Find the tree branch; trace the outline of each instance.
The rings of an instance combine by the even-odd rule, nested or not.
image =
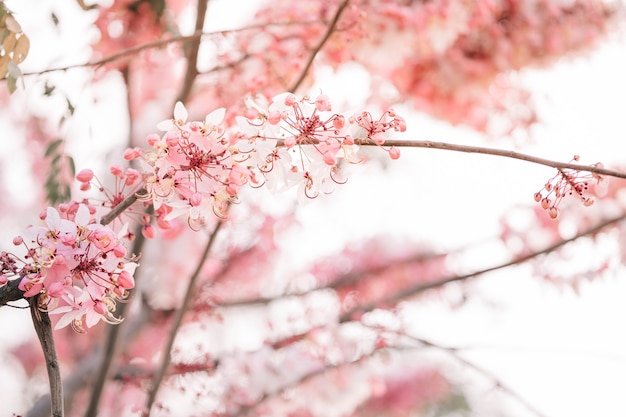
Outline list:
[[[198,53],[202,38],[198,37],[189,42],[188,49],[186,52],[186,61],[187,65],[183,83],[176,101],[186,102],[189,96],[197,75],[198,75],[197,64]],[[198,0],[195,27],[195,32],[202,32],[206,16],[209,0]]]
[[[305,21],[294,21],[266,23],[251,25],[236,29],[208,32],[197,31],[190,35],[181,36],[172,36],[166,39],[161,39],[136,46],[100,59],[85,63],[68,65],[61,67],[50,68],[38,71],[25,72],[21,75],[26,76],[40,75],[53,72],[67,71],[71,69],[91,67],[99,67],[136,54],[145,50],[158,48],[175,43],[184,43],[200,39],[206,37],[246,31],[272,26],[310,25],[324,23],[323,21],[317,20],[307,20]]]
[[[604,221],[593,227],[568,239],[562,240],[554,244],[539,251],[533,252],[505,263],[468,274],[452,276],[428,283],[414,285],[403,289],[385,298],[363,305],[355,307],[347,311],[340,316],[340,322],[351,321],[355,314],[362,314],[373,310],[380,305],[392,303],[396,303],[402,300],[428,290],[441,287],[453,282],[463,281],[480,275],[523,263],[540,256],[548,254],[582,237],[589,236],[597,233],[609,226],[622,221],[626,220],[626,213],[622,213],[621,215]]]
[[[159,368],[154,375],[143,412],[144,417],[148,416],[156,398],[159,389],[167,369],[171,361],[171,352],[176,336],[181,325],[184,315],[190,306],[195,290],[195,284],[213,246],[219,231],[224,222],[219,220],[209,238],[195,271],[190,278],[184,298],[181,306],[176,310],[163,352],[163,358]]]
[[[289,90],[292,93],[296,91],[302,83],[307,75],[312,65],[315,58],[335,30],[340,17],[350,0],[342,0],[337,9],[332,19],[328,25],[325,33],[318,43],[311,52],[306,63],[299,76]]]
[[[64,413],[63,398],[63,392],[59,365],[55,348],[50,318],[47,313],[41,309],[39,304],[40,300],[40,296],[36,296],[29,299],[32,321],[44,354],[49,381],[51,398],[52,417],[63,417]]]
[[[525,161],[558,169],[570,169],[580,171],[584,171],[617,178],[626,179],[626,173],[607,169],[592,165],[585,165],[561,162],[533,156],[513,151],[493,148],[463,145],[441,142],[428,141],[402,140],[386,140],[384,146],[437,149],[460,152],[481,154],[499,156]],[[361,146],[379,146],[367,141],[354,141]]]

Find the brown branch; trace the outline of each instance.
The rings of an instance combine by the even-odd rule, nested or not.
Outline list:
[[[37,71],[27,72],[23,73],[23,76],[27,76],[40,75],[52,72],[66,71],[71,69],[102,66],[149,49],[156,49],[174,43],[186,43],[206,37],[246,31],[272,26],[310,25],[324,23],[323,21],[317,20],[307,20],[305,21],[293,21],[255,24],[236,29],[208,32],[197,31],[190,35],[180,36],[172,36],[168,38],[149,42],[142,44],[91,62],[76,64]]]
[[[305,65],[298,78],[288,91],[292,92],[292,93],[296,91],[302,83],[307,75],[311,67],[316,56],[321,50],[335,30],[340,17],[350,0],[342,0],[328,25],[325,33],[318,43],[311,52]]]
[[[402,300],[428,290],[441,287],[454,282],[458,282],[470,279],[484,274],[524,263],[540,256],[548,254],[580,238],[598,233],[603,229],[609,226],[622,221],[626,220],[626,213],[622,213],[621,215],[604,221],[595,226],[568,239],[562,240],[550,246],[538,251],[517,258],[508,262],[468,274],[452,276],[428,283],[423,283],[408,287],[382,299],[363,305],[355,307],[347,311],[340,316],[340,322],[350,321],[355,314],[364,313],[371,311],[383,304],[396,303]]]
[[[41,309],[39,304],[40,300],[40,296],[34,296],[29,299],[30,308],[33,324],[42,348],[45,359],[49,382],[50,386],[52,417],[63,417],[64,413],[63,398],[63,391],[59,365],[55,348],[51,323],[50,319],[47,313]]]
[[[538,157],[513,151],[493,148],[463,145],[441,142],[428,141],[402,140],[386,140],[384,146],[404,147],[413,148],[423,148],[444,150],[468,153],[472,153],[499,156],[521,160],[558,169],[570,169],[580,171],[585,171],[597,174],[619,178],[626,179],[626,173],[607,169],[592,165],[586,165],[561,162]],[[363,146],[374,146],[374,144],[368,141],[354,141]]]
[[[176,311],[173,320],[163,352],[163,358],[158,370],[154,375],[143,412],[146,417],[148,416],[156,398],[159,389],[171,360],[171,352],[176,336],[181,325],[184,315],[190,306],[195,290],[195,284],[213,246],[219,231],[224,223],[219,220],[210,236],[196,268],[189,281],[185,295],[182,304]]]
[[[187,65],[183,83],[176,101],[186,102],[189,96],[197,75],[198,75],[197,63],[198,53],[201,42],[200,36],[199,37],[190,41],[186,53],[185,52]],[[195,29],[196,32],[201,32],[204,25],[209,0],[198,0],[196,16]]]

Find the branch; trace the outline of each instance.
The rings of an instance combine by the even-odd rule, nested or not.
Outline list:
[[[413,340],[427,347],[433,348],[445,352],[462,364],[472,369],[486,378],[496,387],[499,388],[526,408],[538,417],[547,417],[528,401],[490,372],[483,368],[468,360],[459,354],[459,348],[454,347],[442,346],[422,338],[402,333],[401,335]]]
[[[382,304],[396,303],[402,300],[428,290],[441,287],[453,282],[463,281],[480,275],[523,263],[540,256],[548,254],[582,237],[592,235],[613,224],[618,223],[626,219],[626,213],[600,223],[594,227],[567,239],[562,240],[542,250],[530,253],[526,255],[505,263],[468,274],[461,275],[457,275],[428,283],[414,285],[403,289],[383,299],[364,305],[355,307],[347,311],[340,316],[340,322],[350,321],[355,314],[360,313],[365,313],[373,310]]]
[[[163,353],[163,359],[159,368],[154,375],[143,412],[145,417],[148,416],[156,398],[158,391],[171,360],[171,353],[175,338],[181,325],[185,313],[190,306],[195,290],[195,284],[208,257],[208,255],[224,222],[218,221],[205,247],[204,251],[196,268],[190,279],[182,304],[176,311]]]
[[[332,19],[328,25],[325,33],[316,46],[312,50],[306,63],[298,78],[289,90],[292,93],[296,91],[304,80],[315,58],[335,30],[339,19],[349,2],[349,0],[343,0],[339,5]]]
[[[106,338],[101,355],[100,365],[97,372],[91,392],[87,409],[84,415],[86,417],[96,417],[100,400],[106,382],[108,378],[113,360],[120,348],[120,336],[123,323],[116,325],[108,326]],[[136,230],[135,239],[133,243],[132,254],[140,254],[146,240],[141,232],[142,225],[138,225]],[[131,297],[126,302],[118,303],[116,312],[119,317],[125,317],[133,298]],[[135,291],[131,290],[130,295]]]
[[[138,53],[145,50],[159,48],[174,43],[184,43],[200,39],[204,37],[230,33],[234,33],[257,29],[272,26],[310,25],[324,23],[323,21],[317,20],[307,20],[305,21],[292,21],[256,24],[236,29],[208,32],[197,31],[190,35],[181,36],[172,36],[168,38],[145,43],[108,56],[100,59],[85,63],[68,65],[66,66],[46,69],[38,71],[25,72],[21,75],[26,76],[40,75],[52,72],[66,71],[71,69],[101,66]]]
[[[194,83],[197,75],[198,75],[197,64],[198,53],[201,42],[200,36],[197,39],[191,40],[186,53],[186,57],[187,65],[183,83],[181,90],[176,100],[183,102],[187,101]],[[209,0],[198,0],[195,27],[195,31],[200,32],[202,31],[204,24]]]
[[[584,171],[617,178],[626,179],[626,173],[607,169],[592,165],[585,165],[561,162],[533,156],[513,151],[484,147],[454,144],[442,142],[426,141],[385,140],[384,146],[437,149],[460,152],[481,154],[499,156],[525,161],[558,169],[570,169],[580,171]],[[376,146],[368,141],[354,141],[361,146]]]
[[[55,348],[52,330],[51,322],[47,312],[41,310],[39,305],[40,299],[39,295],[29,299],[32,320],[36,332],[40,342],[45,359],[49,382],[50,387],[52,415],[54,417],[63,417],[64,413],[63,406],[63,394],[60,370]]]
[[[333,289],[337,289],[354,284],[367,276],[381,274],[387,270],[401,265],[415,263],[423,263],[435,260],[442,257],[448,256],[452,253],[442,254],[426,254],[420,253],[403,259],[393,261],[393,262],[362,270],[353,271],[345,274],[334,280],[328,284],[301,291],[296,291],[284,293],[276,296],[264,297],[259,297],[222,302],[215,305],[215,307],[224,308],[258,305],[268,304],[272,302],[290,297],[302,297],[320,290]],[[220,272],[218,276],[222,276],[228,273],[228,266]],[[228,259],[228,265],[232,263],[233,259]],[[214,285],[213,280],[209,285]]]

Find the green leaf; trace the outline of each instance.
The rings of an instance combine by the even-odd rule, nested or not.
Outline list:
[[[70,115],[73,115],[75,111],[75,108],[69,99],[66,98],[67,106],[68,112],[69,110]]]
[[[76,174],[76,172],[75,163],[72,157],[69,156],[67,157],[69,166],[70,172],[73,178]]]
[[[46,149],[45,153],[45,157],[48,157],[55,153],[58,148],[64,141],[63,139],[56,139],[50,143]]]
[[[49,86],[48,81],[46,81],[44,88],[44,95],[47,96],[51,96],[54,91],[56,88],[56,86],[50,85]]]

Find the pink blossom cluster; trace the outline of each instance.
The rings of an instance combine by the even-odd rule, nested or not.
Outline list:
[[[568,195],[576,195],[585,206],[590,206],[594,204],[596,198],[588,196],[590,186],[592,181],[599,183],[603,180],[603,177],[594,173],[581,172],[576,170],[558,168],[558,173],[547,182],[542,190],[535,193],[534,198],[553,220],[559,216],[559,206],[563,198]],[[570,162],[578,162],[580,157],[576,154]],[[602,168],[603,164],[599,162],[592,165]]]
[[[6,252],[0,253],[0,283],[5,284],[11,279],[20,279],[19,289],[24,291],[24,297],[40,296],[48,314],[62,314],[55,328],[61,328],[70,324],[76,331],[84,331],[84,327],[91,327],[101,320],[113,323],[121,321],[113,315],[116,301],[125,298],[134,284],[133,276],[136,265],[129,257],[123,242],[126,231],[124,227],[117,233],[109,227],[96,222],[94,210],[83,204],[73,203],[60,205],[59,210],[50,207],[40,216],[46,225],[29,227],[22,236],[14,238],[14,245],[25,247],[27,252],[23,259]]]
[[[151,134],[146,138],[150,149],[143,151],[138,148],[127,150],[124,157],[128,160],[139,159],[145,172],[145,193],[141,199],[154,204],[158,226],[166,230],[173,219],[184,216],[192,228],[200,227],[215,216],[224,218],[230,204],[238,201],[240,191],[246,183],[256,188],[265,184],[275,192],[298,186],[301,196],[311,198],[332,191],[333,185],[346,182],[340,172],[341,160],[354,164],[361,161],[357,154],[360,145],[376,145],[386,150],[394,160],[400,155],[396,147],[384,148],[385,134],[389,131],[405,131],[405,121],[392,110],[387,110],[379,119],[366,112],[351,116],[333,113],[329,98],[323,94],[314,99],[307,96],[300,98],[290,93],[281,93],[269,101],[262,96],[250,97],[247,101],[248,110],[246,116],[236,116],[237,128],[229,129],[224,121],[225,108],[214,110],[201,121],[188,121],[188,111],[180,101],[175,105],[173,118],[160,122],[157,126],[164,134]]]
[[[578,0],[574,1],[532,0],[522,2],[510,1],[483,1],[433,0],[426,2],[387,0],[352,0],[341,15],[334,32],[315,61],[337,67],[354,60],[378,77],[373,80],[372,99],[384,104],[389,97],[390,86],[398,93],[392,99],[410,101],[417,109],[457,124],[464,124],[493,133],[529,126],[537,119],[528,92],[520,82],[510,78],[508,73],[530,65],[544,65],[569,53],[590,47],[605,35],[617,16],[619,8],[608,2]],[[249,86],[266,88],[285,81],[290,82],[308,57],[299,51],[309,51],[318,41],[341,1],[308,2],[306,7],[289,0],[277,0],[263,6],[255,16],[256,22],[308,22],[289,26],[271,25],[237,35],[238,52],[246,59],[240,72],[233,72],[233,76],[244,76]],[[225,72],[221,82],[210,93],[234,89],[226,79],[229,74]],[[223,54],[222,66],[241,58]],[[290,64],[278,66],[276,62]]]

